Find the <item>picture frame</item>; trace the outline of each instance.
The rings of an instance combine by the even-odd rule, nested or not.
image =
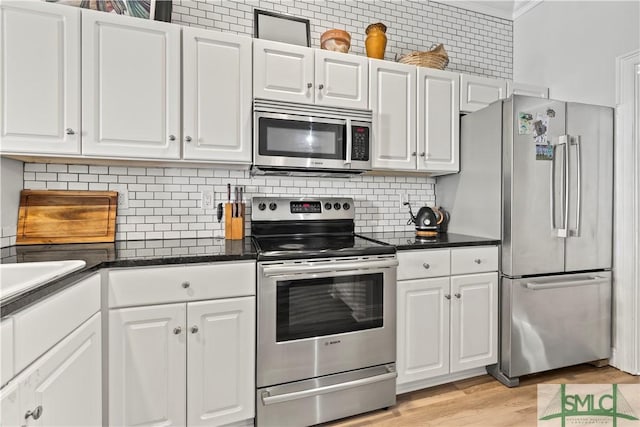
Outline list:
[[[310,47],[310,23],[309,19],[301,18],[258,9],[254,9],[254,37],[256,38],[269,40],[292,44],[301,46]]]
[[[43,1],[89,9],[147,19],[167,22],[171,22],[172,0],[95,0],[91,1],[85,0],[43,0]]]

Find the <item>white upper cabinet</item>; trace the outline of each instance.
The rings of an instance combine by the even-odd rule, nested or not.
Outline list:
[[[166,23],[91,11],[82,11],[82,100],[83,110],[82,121],[83,135],[82,146],[83,154],[112,157],[175,159],[180,159],[180,27]]]
[[[251,38],[188,27],[183,27],[183,56],[182,60],[183,72],[183,158],[189,160],[211,160],[235,163],[250,163],[252,138],[251,107],[252,97]]]
[[[374,169],[382,169],[429,172],[435,174],[459,172],[459,74],[455,73],[372,59],[370,63],[370,107],[373,112],[374,130],[372,165]]]
[[[352,108],[359,108],[366,109],[368,105],[368,61],[366,57],[347,54],[325,50],[315,50],[315,104]]]
[[[253,95],[257,98],[275,99],[285,101],[307,103],[314,103],[313,89],[314,75],[314,62],[313,49],[299,46],[270,41],[255,39],[253,45],[253,67],[254,71],[253,82]]]
[[[254,97],[293,102],[341,107],[366,109],[368,104],[367,58],[359,56],[309,48],[265,40],[255,39],[253,45],[253,91]]]
[[[374,169],[411,170],[416,170],[416,81],[417,71],[415,66],[396,63],[388,61],[371,59],[369,64],[370,108],[373,112],[373,150],[372,165]]]
[[[418,102],[417,106],[418,128],[418,157],[417,170],[424,171],[450,173],[459,172],[459,74],[450,72],[420,67],[418,71]]]
[[[0,128],[0,151],[4,153],[80,154],[80,9],[41,2],[3,1],[0,5],[0,39],[0,97],[1,101]]]
[[[507,84],[506,80],[500,79],[496,79],[471,75],[461,74],[460,88],[460,111],[465,112],[473,112],[485,107],[496,101],[507,97]]]
[[[530,96],[544,98],[549,99],[549,88],[540,86],[534,85],[525,84],[511,81],[507,81],[507,96],[511,96],[513,94]]]

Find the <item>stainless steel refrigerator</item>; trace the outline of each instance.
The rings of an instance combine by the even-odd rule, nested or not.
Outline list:
[[[520,375],[609,358],[611,349],[611,293],[613,182],[613,108],[514,95],[461,118],[461,173],[436,178],[436,202],[452,213],[448,231],[501,239],[501,262],[499,330],[499,363],[488,370],[507,386],[517,385]]]

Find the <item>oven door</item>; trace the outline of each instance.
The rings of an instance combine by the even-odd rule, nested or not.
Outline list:
[[[327,259],[297,262],[292,261],[260,263],[258,276],[257,371],[257,386],[261,387],[394,362],[396,351],[396,271],[397,261],[394,255],[365,258]]]
[[[310,116],[283,114],[263,112],[255,112],[254,117],[254,130],[255,134],[254,143],[254,163],[259,166],[305,168],[348,169],[352,166],[347,160],[347,120],[314,117]]]

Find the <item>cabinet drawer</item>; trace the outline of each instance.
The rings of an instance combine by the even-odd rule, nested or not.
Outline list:
[[[14,371],[19,372],[74,330],[93,315],[100,310],[100,274],[94,275],[35,305],[17,313],[13,318],[14,324]]]
[[[250,261],[229,263],[225,262],[218,263],[140,268],[114,269],[108,272],[109,284],[109,307],[131,306],[186,301],[255,295],[255,261]]]
[[[478,247],[451,249],[451,273],[452,275],[482,272],[497,271],[498,267],[498,246],[490,246],[488,247]]]
[[[446,276],[450,275],[450,249],[442,250],[410,251],[402,251],[397,253],[399,264],[397,272],[397,279],[402,280],[431,277]]]

